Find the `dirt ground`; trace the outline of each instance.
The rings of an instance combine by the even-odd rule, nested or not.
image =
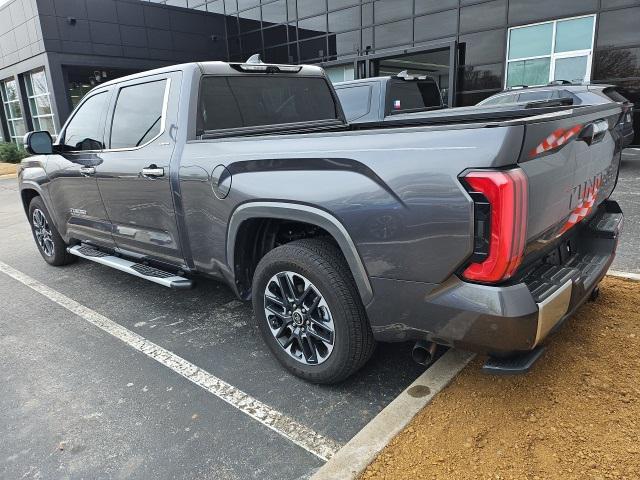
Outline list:
[[[17,165],[15,164],[6,163],[0,162],[0,176],[12,174],[15,174],[17,171]]]
[[[603,281],[599,300],[585,304],[548,343],[547,352],[528,375],[511,377],[488,376],[480,371],[482,358],[476,359],[394,439],[362,475],[361,479],[621,479],[640,480],[640,283],[608,277]]]

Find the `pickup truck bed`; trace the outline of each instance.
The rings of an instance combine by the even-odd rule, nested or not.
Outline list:
[[[84,243],[99,251],[189,277],[204,275],[226,281],[240,298],[253,301],[257,321],[266,342],[283,365],[297,375],[315,382],[337,382],[357,370],[372,353],[374,341],[428,341],[498,355],[531,351],[596,288],[614,256],[623,214],[609,197],[615,186],[621,153],[617,124],[621,109],[616,103],[576,108],[556,107],[524,116],[519,113],[498,120],[479,114],[465,122],[440,112],[432,118],[451,118],[423,124],[348,125],[329,82],[320,68],[213,62],[172,67],[111,81],[91,92],[61,131],[59,143],[24,161],[20,176],[21,194],[43,257],[52,265],[70,261],[56,250]],[[120,105],[123,98],[136,103],[136,93],[150,109],[158,101],[154,138],[126,141],[145,119]],[[99,100],[103,94],[101,138],[87,138],[75,133],[74,117],[82,118],[83,106]],[[47,256],[34,215],[37,209],[50,219],[56,251]],[[37,154],[36,143],[30,133],[25,142]],[[134,115],[136,122],[126,129],[127,115]]]

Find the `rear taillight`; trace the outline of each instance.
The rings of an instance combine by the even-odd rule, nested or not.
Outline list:
[[[476,206],[475,211],[475,240],[473,262],[464,270],[463,275],[468,280],[490,283],[496,283],[510,278],[521,263],[526,241],[527,206],[528,200],[527,177],[520,168],[501,171],[472,171],[463,177]],[[477,249],[484,248],[484,252]]]

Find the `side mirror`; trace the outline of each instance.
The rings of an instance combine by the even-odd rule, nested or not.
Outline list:
[[[47,155],[53,153],[53,141],[51,135],[46,131],[34,131],[26,134],[23,141],[25,149],[29,154],[36,155]]]

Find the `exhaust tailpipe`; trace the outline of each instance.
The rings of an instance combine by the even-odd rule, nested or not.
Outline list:
[[[430,365],[432,362],[434,360],[437,348],[437,344],[433,342],[428,342],[424,340],[418,340],[414,346],[412,350],[412,357],[415,362],[421,365],[426,366]]]

